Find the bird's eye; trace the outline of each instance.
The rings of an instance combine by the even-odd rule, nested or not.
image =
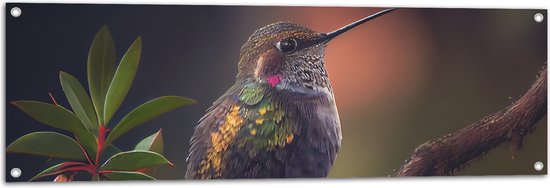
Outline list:
[[[291,53],[295,51],[297,46],[297,42],[295,39],[291,38],[287,38],[287,39],[282,40],[276,43],[276,48],[280,51],[284,53]]]

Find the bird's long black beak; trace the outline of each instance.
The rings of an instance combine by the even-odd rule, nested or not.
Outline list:
[[[341,34],[346,32],[352,29],[357,26],[362,24],[370,20],[372,20],[378,17],[388,13],[396,9],[394,8],[389,8],[391,9],[386,9],[371,15],[362,19],[356,21],[341,28],[331,32],[327,33],[326,34],[319,42],[328,43],[328,42]]]

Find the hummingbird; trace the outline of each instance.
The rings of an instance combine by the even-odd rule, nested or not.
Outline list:
[[[327,44],[336,37],[357,26],[394,10],[386,9],[328,33],[316,32],[302,25],[290,22],[277,22],[261,28],[253,33],[241,48],[238,63],[238,72],[234,85],[228,91],[215,101],[196,125],[194,134],[190,141],[190,151],[186,160],[187,164],[186,179],[223,179],[246,178],[303,178],[326,177],[332,167],[341,146],[342,134],[338,112],[325,64],[324,55]]]

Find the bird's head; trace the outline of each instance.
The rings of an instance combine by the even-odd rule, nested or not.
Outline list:
[[[238,79],[250,80],[262,84],[266,84],[276,89],[304,92],[314,89],[330,87],[324,61],[324,52],[328,42],[343,33],[350,30],[355,27],[393,10],[394,9],[387,9],[362,19],[329,33],[317,32],[299,24],[288,22],[280,22],[271,24],[259,29],[253,33],[242,47],[240,53]]]

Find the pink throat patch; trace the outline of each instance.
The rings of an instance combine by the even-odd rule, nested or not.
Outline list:
[[[267,81],[272,87],[276,87],[280,82],[282,80],[282,76],[277,74],[278,75],[273,75],[268,77],[267,80]]]

